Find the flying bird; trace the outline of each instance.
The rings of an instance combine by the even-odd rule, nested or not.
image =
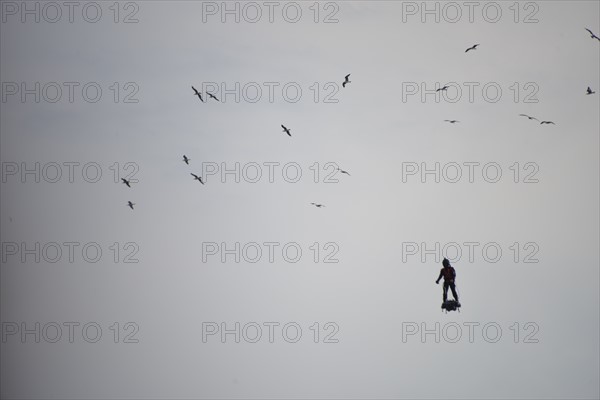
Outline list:
[[[292,136],[290,132],[292,130],[287,128],[283,125],[280,126],[283,128],[283,132],[287,133],[287,135],[291,137]]]
[[[183,155],[183,161],[187,164],[189,165],[189,161],[192,159],[190,159],[185,155]]]
[[[471,50],[475,50],[479,44],[476,44],[471,47],[465,50],[465,53]]]
[[[135,203],[133,203],[130,201],[129,200],[127,205],[133,210],[135,208],[133,207]]]
[[[200,92],[198,92],[192,85],[192,89],[194,90],[195,93],[193,94],[199,97],[200,101],[204,102],[203,98],[202,97]]]
[[[587,90],[586,95],[590,95],[595,93],[596,92],[592,91],[590,87],[588,86]]]
[[[201,184],[204,184],[204,182],[203,182],[201,177],[196,175],[192,173],[191,174],[194,178],[194,180],[198,180]]]
[[[132,187],[130,185],[130,181],[124,178],[121,178],[122,182],[123,183],[127,185],[128,187]]]
[[[312,205],[313,205],[318,208],[325,207],[325,205],[321,204],[313,203],[309,203]]]
[[[210,98],[212,98],[216,100],[217,101],[219,101],[217,97],[211,93],[210,92],[206,92]]]
[[[337,171],[339,171],[343,174],[347,174],[349,176],[351,175],[346,171],[339,168],[337,168]]]
[[[541,121],[540,124],[554,124],[555,126],[555,123],[551,121]]]
[[[445,120],[443,121],[448,122],[452,124],[459,122],[461,121],[455,120]]]
[[[450,87],[446,85],[441,88],[439,88],[435,91],[437,92],[440,91],[444,91],[448,89]]]
[[[523,116],[528,118],[530,120],[535,120],[537,121],[538,119],[534,117],[529,116],[525,114],[519,114],[519,116]]]
[[[600,38],[593,33],[590,29],[586,28],[585,27],[586,31],[587,31],[591,34],[591,38],[594,39],[598,39],[600,42]]]
[[[349,74],[345,76],[345,79],[343,83],[342,84],[343,87],[347,86],[345,85],[352,82],[349,79],[350,74]]]

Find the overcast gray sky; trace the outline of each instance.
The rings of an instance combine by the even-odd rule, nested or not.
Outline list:
[[[2,94],[0,121],[2,255],[0,307],[2,325],[1,396],[5,398],[599,398],[599,142],[600,44],[584,28],[600,35],[600,1],[471,2],[309,1],[267,3],[168,1],[42,3],[2,1],[0,47]],[[435,285],[443,256],[450,258],[456,272],[462,312],[441,312],[442,285]],[[221,334],[222,327],[234,331],[239,322],[239,336]],[[192,85],[201,92],[205,103],[194,96]],[[204,186],[193,179],[192,173],[203,176]],[[118,181],[129,175],[131,189]]]

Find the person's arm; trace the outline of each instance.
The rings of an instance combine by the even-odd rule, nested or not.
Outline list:
[[[436,281],[436,284],[439,284],[439,280],[442,278],[443,274],[443,270],[441,270],[439,275]]]
[[[456,277],[456,272],[454,268],[452,270],[452,278],[454,282]]]

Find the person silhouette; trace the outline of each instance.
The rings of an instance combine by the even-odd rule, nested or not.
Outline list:
[[[456,292],[455,286],[455,282],[456,274],[455,270],[450,264],[448,259],[444,258],[442,262],[443,266],[437,279],[435,284],[439,284],[439,282],[442,277],[444,278],[443,291],[443,302],[446,303],[447,299],[448,288],[450,288],[453,296],[456,302],[458,303],[458,296]]]

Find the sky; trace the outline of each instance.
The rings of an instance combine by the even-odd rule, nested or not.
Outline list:
[[[0,151],[1,165],[0,394],[2,398],[221,398],[592,399],[600,397],[599,222],[600,43],[585,28],[600,36],[600,1],[469,2],[337,1],[255,2],[145,1],[123,2],[64,2],[2,1],[0,31]],[[435,283],[445,256],[456,270],[461,312],[442,311],[442,284]]]

